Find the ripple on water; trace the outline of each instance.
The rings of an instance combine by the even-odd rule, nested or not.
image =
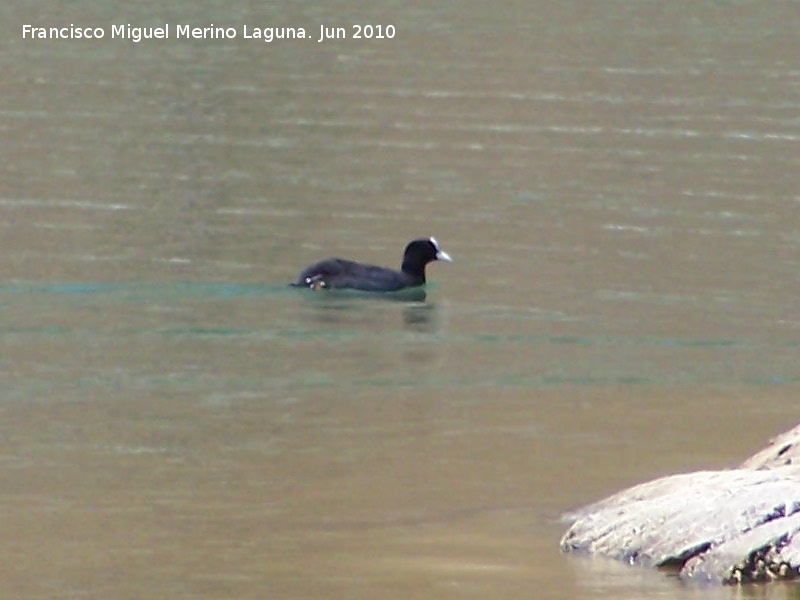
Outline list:
[[[136,210],[135,206],[129,204],[119,203],[102,203],[90,201],[78,200],[56,200],[40,199],[18,198],[0,198],[0,206],[29,208],[30,207],[59,208],[70,208],[84,210],[119,211]]]

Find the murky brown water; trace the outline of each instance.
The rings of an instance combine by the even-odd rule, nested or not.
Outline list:
[[[701,594],[665,575],[559,554],[560,513],[638,481],[667,473],[733,465],[798,419],[800,256],[798,11],[794,2],[586,2],[545,4],[462,2],[449,8],[399,3],[292,3],[292,8],[233,1],[223,5],[86,2],[69,11],[52,1],[3,3],[0,193],[0,365],[0,579],[7,598],[690,598]],[[433,233],[457,262],[428,268],[432,285],[425,304],[299,294],[284,287],[305,264],[332,254],[395,265],[407,239]],[[229,25],[241,32],[234,40],[22,41],[22,24],[112,27],[113,23]],[[394,24],[395,40],[315,42],[321,25]],[[307,27],[312,40],[262,42],[240,38],[243,25]],[[770,588],[769,598],[792,597],[797,588]],[[703,597],[729,598],[727,589]]]

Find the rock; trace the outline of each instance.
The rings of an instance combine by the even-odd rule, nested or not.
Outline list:
[[[793,579],[798,576],[798,566],[800,559],[800,511],[789,516],[770,521],[692,558],[686,561],[681,572],[682,578],[696,581],[728,584],[770,581],[776,579]]]
[[[800,423],[799,425],[771,440],[768,447],[749,458],[742,464],[740,468],[757,469],[770,469],[782,467],[795,467],[796,471],[800,476]]]
[[[702,472],[670,476],[636,486],[566,515],[565,519],[573,523],[561,541],[562,551],[598,554],[631,563],[655,567],[674,566],[682,579],[707,583],[734,584],[796,578],[800,572],[800,424],[790,431],[776,438],[768,448],[750,458],[738,469]]]

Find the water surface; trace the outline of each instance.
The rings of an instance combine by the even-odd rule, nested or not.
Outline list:
[[[637,482],[669,473],[732,466],[797,420],[800,253],[796,175],[800,167],[796,11],[792,2],[591,2],[423,7],[386,2],[283,5],[83,2],[69,11],[45,0],[4,4],[0,177],[0,344],[4,381],[0,401],[0,560],[5,596],[16,598],[395,598],[731,597],[731,590],[697,592],[666,574],[559,554],[560,513]],[[22,41],[21,24],[48,20],[109,27],[120,22],[307,26],[394,23],[394,40],[292,40]],[[306,264],[332,254],[393,266],[408,239],[434,234],[456,262],[431,265],[425,302],[402,302],[298,292],[286,286]],[[796,589],[779,585],[765,592],[771,598],[792,597]]]

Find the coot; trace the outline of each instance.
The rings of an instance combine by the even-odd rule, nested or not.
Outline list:
[[[413,240],[406,246],[400,272],[388,268],[336,258],[328,259],[314,264],[303,270],[291,285],[299,287],[308,287],[316,291],[325,288],[351,289],[374,292],[394,292],[410,287],[421,286],[426,283],[425,268],[428,263],[436,260],[452,262],[451,256],[441,250],[435,238]]]

